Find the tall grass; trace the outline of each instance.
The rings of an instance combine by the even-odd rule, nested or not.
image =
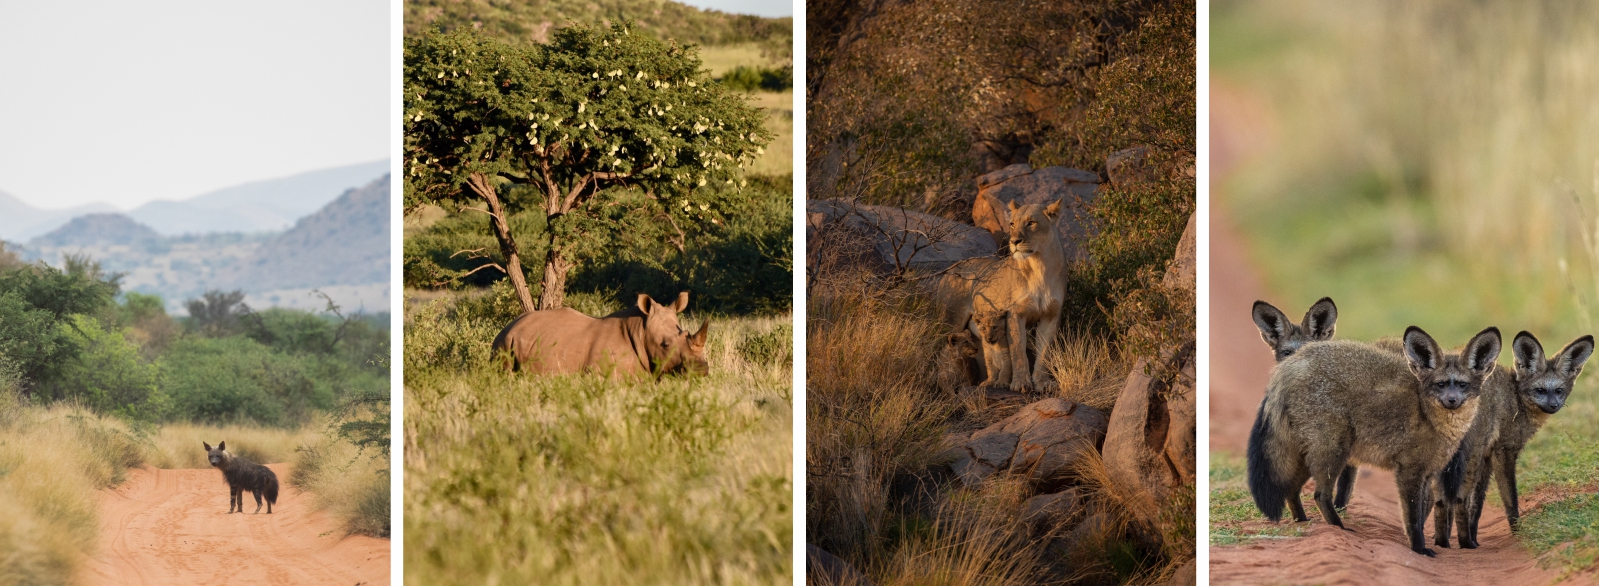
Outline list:
[[[472,313],[463,299],[443,298],[413,314],[407,325],[405,500],[407,583],[495,583],[597,584],[624,583],[773,584],[791,581],[791,368],[787,317],[713,318],[709,346],[710,376],[696,379],[612,380],[590,375],[548,376],[508,375],[490,367],[486,351],[498,327]],[[702,317],[690,315],[683,322],[696,325]]]
[[[96,543],[98,526],[98,490],[122,482],[127,469],[143,463],[144,452],[137,434],[120,420],[100,416],[80,406],[62,405],[45,408],[28,405],[10,386],[0,386],[0,553],[0,585],[56,584],[69,583]]]

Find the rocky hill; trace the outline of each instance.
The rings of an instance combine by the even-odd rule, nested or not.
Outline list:
[[[299,219],[320,209],[342,193],[389,171],[389,160],[383,160],[301,173],[291,176],[247,183],[176,201],[162,200],[152,201],[130,211],[128,215],[165,235],[196,234],[223,232],[255,232],[285,230]]]
[[[127,245],[154,241],[162,238],[159,233],[126,215],[118,213],[92,213],[73,218],[65,224],[49,233],[38,236],[29,241],[29,245],[35,247],[57,247],[119,245]]]
[[[248,291],[260,291],[384,283],[388,283],[390,258],[390,180],[387,174],[358,189],[351,189],[317,212],[299,220],[294,227],[266,243],[221,279],[224,288],[239,288]]]
[[[114,212],[115,208],[107,204],[99,203],[65,209],[48,210],[35,208],[12,195],[0,191],[0,238],[15,242],[22,242],[58,228],[72,218],[86,213]]]

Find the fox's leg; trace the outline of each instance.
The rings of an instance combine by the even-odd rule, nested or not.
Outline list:
[[[1467,549],[1474,549],[1480,545],[1477,539],[1479,521],[1489,485],[1492,458],[1485,458],[1478,466],[1474,480],[1474,486],[1470,487],[1467,503],[1460,518],[1465,519],[1459,524],[1460,546]]]
[[[1358,471],[1358,466],[1350,464],[1344,468],[1337,481],[1337,489],[1334,504],[1335,508],[1346,509],[1348,504],[1351,500]]]
[[[1344,525],[1333,504],[1333,494],[1336,484],[1336,474],[1342,470],[1342,466],[1314,466],[1313,473],[1315,482],[1314,499],[1325,521],[1331,525],[1344,528]],[[1296,500],[1298,496],[1296,492],[1294,496]]]
[[[1451,526],[1457,510],[1464,511],[1465,507],[1456,505],[1453,501],[1453,496],[1446,493],[1443,487],[1439,486],[1435,488],[1435,500],[1433,514],[1435,528],[1434,545],[1444,548],[1449,548]],[[1465,535],[1463,525],[1460,529],[1463,540]]]
[[[1502,502],[1504,506],[1508,523],[1513,533],[1519,531],[1519,495],[1517,491],[1515,476],[1516,460],[1520,453],[1509,450],[1500,450],[1493,455],[1494,463],[1494,470]]]
[[[1309,479],[1309,475],[1301,473],[1287,485],[1291,488],[1286,496],[1286,503],[1290,512],[1293,516],[1294,522],[1306,522],[1309,520],[1302,503],[1302,490],[1304,485]]]
[[[1424,532],[1425,520],[1428,515],[1431,502],[1431,475],[1420,473],[1414,470],[1400,468],[1395,471],[1396,483],[1400,499],[1402,521],[1412,550],[1417,553],[1435,558],[1437,552],[1424,546]]]

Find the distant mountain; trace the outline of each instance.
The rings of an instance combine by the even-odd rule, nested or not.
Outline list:
[[[389,171],[389,160],[378,161],[303,173],[283,178],[259,181],[219,190],[180,201],[157,200],[130,211],[128,215],[166,235],[193,234],[217,232],[253,232],[282,230],[294,224],[296,220],[316,211],[347,190],[361,185]]]
[[[73,218],[69,222],[53,231],[30,240],[28,244],[32,247],[56,247],[122,245],[154,241],[162,236],[150,228],[125,215],[117,213],[91,213]]]
[[[0,239],[21,242],[51,231],[76,216],[98,212],[116,212],[115,208],[107,204],[99,203],[58,210],[43,210],[35,208],[11,195],[0,191]]]
[[[317,212],[298,221],[293,228],[264,244],[220,279],[222,289],[237,288],[250,292],[380,283],[388,284],[390,259],[390,178],[386,175],[358,189],[349,190]]]

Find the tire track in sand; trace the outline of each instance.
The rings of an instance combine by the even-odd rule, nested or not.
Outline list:
[[[117,487],[102,491],[99,548],[86,565],[81,578],[86,584],[149,585],[212,584],[267,585],[310,584],[388,584],[390,580],[389,554],[390,540],[358,536],[344,537],[337,521],[325,513],[312,510],[312,498],[284,485],[273,514],[227,514],[227,487],[215,469],[168,470],[147,468],[130,471],[129,479]],[[269,465],[281,480],[287,478],[287,464]],[[246,511],[253,511],[253,499],[246,496]]]

